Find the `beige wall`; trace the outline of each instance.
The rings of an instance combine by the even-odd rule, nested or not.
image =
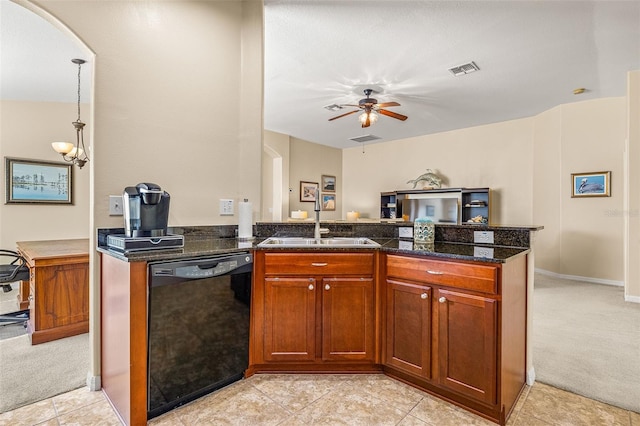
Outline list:
[[[124,187],[145,181],[156,182],[172,195],[169,225],[236,224],[238,214],[228,217],[219,216],[219,198],[229,198],[239,201],[248,197],[254,204],[254,213],[260,207],[262,135],[262,43],[263,25],[261,1],[181,1],[177,2],[103,1],[80,2],[72,0],[47,1],[33,0],[40,15],[50,14],[79,38],[94,53],[93,122],[89,232],[92,237],[96,227],[122,226],[122,218],[108,216],[108,195],[121,193]],[[99,271],[96,253],[90,253],[91,280],[90,285],[90,324],[92,347],[92,365],[89,379],[94,380],[100,373],[99,360]]]
[[[532,224],[532,161],[533,119],[528,118],[455,131],[377,144],[366,145],[364,155],[361,147],[343,150],[343,197],[351,207],[372,217],[379,217],[379,202],[380,192],[401,189],[410,189],[414,186],[406,183],[425,172],[430,167],[446,180],[446,187],[490,187],[493,191],[492,195],[495,206],[492,210],[492,222],[503,224]]]
[[[262,165],[263,163],[262,182],[262,210],[260,221],[268,221],[277,220],[278,215],[273,212],[278,210],[280,220],[286,220],[289,215],[289,191],[290,185],[289,181],[290,159],[290,145],[289,136],[275,132],[269,131],[264,131],[263,141],[264,141]]]
[[[494,223],[506,225],[542,225],[546,228],[536,238],[536,267],[564,275],[585,277],[599,281],[620,284],[623,279],[623,173],[622,164],[626,126],[625,98],[608,98],[559,106],[534,117],[379,144],[366,145],[364,155],[360,148],[344,149],[343,154],[343,198],[353,203],[353,207],[374,217],[379,215],[379,192],[412,187],[405,182],[420,175],[428,168],[434,169],[447,180],[447,187],[490,187],[493,191],[492,219]],[[580,199],[570,197],[570,173],[612,171],[611,197]]]
[[[60,140],[75,141],[75,130],[70,123],[76,119],[77,105],[72,103],[13,101],[5,100],[0,102],[0,156],[3,162],[3,182],[5,170],[4,157],[13,157],[29,159],[62,162],[62,157],[51,148],[51,142]],[[0,248],[14,250],[18,241],[57,239],[88,238],[89,234],[89,170],[87,166],[81,170],[74,166],[72,171],[73,205],[64,205],[4,204],[6,197],[4,184],[2,188],[2,204],[0,204]],[[83,116],[83,121],[90,127],[89,117]],[[81,105],[82,111],[88,111],[88,105]]]
[[[626,178],[625,199],[623,212],[624,220],[625,244],[624,248],[625,256],[625,299],[640,303],[640,262],[638,262],[640,255],[640,192],[637,188],[640,188],[640,70],[628,73],[627,114],[627,125],[625,167]]]
[[[560,109],[562,125],[561,134],[561,174],[557,183],[561,189],[561,215],[562,225],[559,236],[561,249],[559,269],[553,271],[562,274],[623,282],[623,218],[621,213],[623,208],[623,159],[626,125],[625,98],[608,98],[563,105]],[[611,197],[583,198],[571,198],[571,188],[570,177],[571,173],[593,172],[611,170]],[[547,269],[544,262],[538,262],[538,268]],[[540,251],[545,251],[545,245],[539,245]]]
[[[344,177],[342,173],[343,151],[339,149],[313,143],[292,137],[290,143],[290,171],[289,182],[291,190],[289,194],[289,204],[290,210],[306,210],[309,217],[314,217],[314,203],[306,202],[300,202],[300,181],[315,182],[321,183],[321,175],[327,175],[336,176],[336,211],[321,211],[320,216],[321,220],[346,219],[346,209],[351,210],[350,202],[343,203],[343,183]]]
[[[260,199],[260,158],[262,138],[261,98],[262,94],[262,22],[260,2],[196,1],[171,2],[103,1],[85,2],[69,1],[37,2],[75,31],[95,53],[95,123],[93,147],[95,226],[120,226],[122,218],[108,216],[108,195],[121,193],[124,187],[145,181],[156,182],[172,195],[169,225],[192,225],[237,223],[237,214],[231,217],[218,215],[219,198],[251,199],[258,208]]]

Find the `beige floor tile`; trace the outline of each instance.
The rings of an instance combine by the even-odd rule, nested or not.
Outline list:
[[[47,399],[42,401],[11,411],[0,414],[0,426],[20,426],[27,425],[29,426],[39,424],[56,417],[56,413],[52,399]]]
[[[42,423],[38,423],[37,425],[34,426],[59,426],[59,423],[57,418],[52,418],[54,419],[50,419]]]
[[[324,396],[332,390],[343,383],[344,379],[329,375],[256,375],[246,381],[252,385],[257,389],[289,411],[293,413],[298,411]]]
[[[288,418],[291,414],[250,384],[245,382],[239,382],[224,389],[224,391],[208,395],[180,408],[175,411],[183,424],[191,426],[200,425],[276,425]]]
[[[551,424],[562,426],[597,425],[612,425],[629,426],[629,415],[627,411],[549,386],[537,382],[532,388],[529,393],[523,407],[520,412],[520,416],[527,418],[533,417]]]
[[[529,385],[525,385],[523,390],[510,415],[507,421],[507,426],[515,426],[519,414],[523,406],[527,396],[531,388]]]
[[[517,418],[513,426],[553,426],[553,424],[547,422],[530,416],[521,414]]]
[[[343,385],[343,389],[350,389],[365,392],[389,405],[399,409],[405,413],[411,411],[427,394],[401,382],[384,375],[363,375],[353,376],[353,379]]]
[[[88,405],[105,400],[105,397],[102,391],[90,391],[88,387],[84,387],[53,397],[52,399],[58,415],[66,413]]]
[[[640,426],[640,413],[633,412],[629,412],[630,414],[630,422],[631,426]]]
[[[416,406],[410,413],[410,415],[416,417],[430,425],[439,426],[479,425],[484,426],[494,426],[495,424],[481,417],[475,415],[437,398],[427,395]]]
[[[155,418],[150,420],[148,423],[149,426],[182,426],[183,424],[180,419],[178,415],[175,411],[170,411],[172,412],[167,413]]]
[[[409,415],[406,415],[398,425],[399,426],[428,426],[428,423],[425,422],[413,416]]]
[[[386,402],[375,397],[363,389],[340,386],[333,390],[325,396],[303,409],[288,421],[282,424],[288,426],[301,424],[310,425],[347,425],[351,426],[364,425],[395,425],[403,419],[407,413],[390,405]]]
[[[114,412],[111,406],[105,398],[103,401],[96,402],[92,404],[84,406],[76,410],[58,416],[58,421],[61,426],[122,426],[120,421]]]

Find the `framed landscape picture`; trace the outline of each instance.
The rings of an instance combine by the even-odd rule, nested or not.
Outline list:
[[[300,181],[300,202],[315,202],[318,191],[318,182],[312,182]]]
[[[335,211],[336,209],[336,195],[334,194],[329,194],[323,193],[322,196],[321,200],[322,210],[325,211]]]
[[[604,171],[602,172],[572,173],[571,176],[571,182],[572,186],[571,191],[571,197],[610,197],[610,183],[611,171]]]
[[[334,176],[326,175],[322,175],[321,179],[322,183],[322,191],[327,192],[335,192],[336,188],[336,177]]]
[[[6,204],[72,204],[72,163],[66,163],[24,159],[5,157],[5,184]]]

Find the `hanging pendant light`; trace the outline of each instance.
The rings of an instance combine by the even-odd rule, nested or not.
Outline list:
[[[76,130],[76,143],[75,145],[69,142],[53,142],[52,146],[55,151],[61,154],[64,160],[72,163],[78,166],[80,169],[89,161],[84,144],[83,131],[85,124],[81,121],[80,114],[80,108],[81,96],[80,85],[81,67],[86,61],[82,59],[71,59],[72,63],[77,64],[78,68],[77,110],[78,114],[76,121],[72,122],[72,124]]]

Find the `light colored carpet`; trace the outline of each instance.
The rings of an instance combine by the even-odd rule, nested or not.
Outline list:
[[[79,388],[86,385],[86,377],[89,370],[89,334],[84,334],[57,340],[32,346],[27,335],[0,340],[0,413],[7,411],[63,393]]]
[[[640,412],[640,304],[624,301],[624,288],[556,278],[536,273],[534,291],[533,360],[537,381],[632,411]]]

